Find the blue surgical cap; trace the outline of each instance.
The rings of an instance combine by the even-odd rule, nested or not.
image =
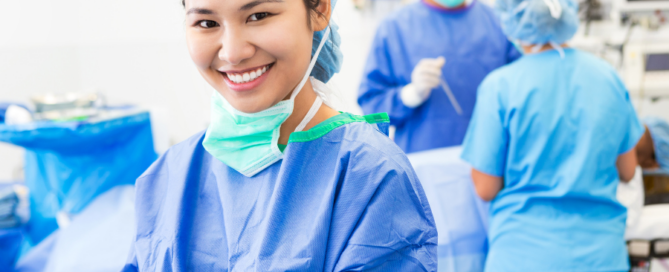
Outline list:
[[[332,20],[329,25],[331,32],[320,53],[317,61],[311,73],[312,76],[321,81],[327,83],[332,78],[334,74],[339,72],[341,68],[343,60],[343,56],[340,49],[341,39],[340,35],[338,33],[338,27]],[[312,49],[312,58],[315,53],[324,35],[326,30],[322,30],[314,33]],[[331,0],[331,10],[333,10],[336,4],[336,0]]]
[[[653,117],[648,117],[643,119],[643,122],[648,128],[652,137],[655,150],[656,160],[660,166],[665,172],[669,172],[669,124],[665,121],[659,118]]]
[[[550,43],[563,44],[574,36],[579,26],[578,11],[578,4],[573,0],[497,0],[495,5],[496,10],[500,13],[502,26],[503,30],[507,36],[514,40],[518,40],[526,44],[533,44],[540,45]]]

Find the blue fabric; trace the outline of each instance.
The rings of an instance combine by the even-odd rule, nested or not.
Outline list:
[[[28,228],[32,242],[37,243],[57,228],[55,217],[59,211],[76,214],[84,208],[96,197],[116,185],[133,184],[143,171],[147,169],[157,156],[154,152],[149,113],[140,113],[128,116],[94,123],[86,122],[41,122],[18,126],[0,125],[0,141],[6,142],[26,148],[25,183],[30,191],[30,200],[31,218]]]
[[[438,240],[438,272],[479,272],[483,271],[488,249],[487,237],[489,210],[489,204],[481,200],[476,193],[471,178],[471,169],[468,164],[460,159],[462,147],[449,147],[414,153],[408,156],[419,178],[424,189],[431,208],[439,235]]]
[[[20,250],[24,240],[24,234],[21,228],[13,228],[9,229],[0,229],[0,272],[9,272],[13,271],[14,264],[17,260],[20,253]]]
[[[334,76],[334,74],[340,72],[343,61],[343,55],[340,49],[341,38],[338,32],[339,26],[332,20],[329,27],[331,31],[328,39],[321,50],[316,63],[310,75],[323,82],[326,83]],[[324,31],[315,32],[314,35],[312,47],[312,58],[315,53],[325,33],[325,29]],[[332,1],[331,6],[334,8],[336,1]]]
[[[495,2],[495,9],[499,11],[504,32],[512,39],[519,40],[527,44],[531,44],[542,45],[551,42],[558,44],[563,44],[575,35],[579,26],[578,7],[578,3],[573,0],[499,0]],[[546,2],[561,6],[561,12],[558,18],[554,18]]]
[[[49,259],[54,247],[58,241],[60,229],[53,232],[34,247],[26,254],[19,259],[15,266],[14,272],[43,272]]]
[[[655,158],[660,167],[665,173],[669,173],[669,124],[662,119],[655,117],[648,117],[643,119],[643,123],[647,126],[650,132],[653,141],[655,154]]]
[[[473,119],[466,138],[462,158],[479,171],[504,178],[504,187],[491,203],[490,248],[485,271],[612,271],[629,269],[624,238],[626,210],[615,197],[619,180],[616,162],[618,156],[632,149],[641,137],[644,131],[630,102],[628,93],[615,70],[602,60],[574,49],[566,49],[564,59],[554,50],[524,56],[513,64],[491,73],[481,85]]]
[[[212,157],[202,146],[203,132],[173,147],[155,163],[137,182],[137,199],[136,208],[138,227],[137,237],[125,271],[429,271],[437,271],[436,255],[437,233],[429,206],[422,188],[404,153],[374,126],[363,122],[341,125],[320,138],[306,142],[290,142],[285,150],[285,158],[250,178],[245,177]]]
[[[442,147],[460,145],[466,132],[476,99],[476,89],[487,73],[516,59],[521,55],[503,34],[497,18],[492,9],[475,0],[467,9],[455,11],[447,11],[431,7],[422,2],[411,4],[391,16],[380,24],[368,58],[359,92],[358,101],[365,113],[388,112],[392,126],[396,126],[395,142],[407,153]],[[411,73],[420,60],[426,58],[434,58],[444,56],[447,61],[442,70],[444,81],[448,83],[463,111],[463,115],[458,115],[443,89],[435,88],[426,102],[417,108],[405,107],[400,98],[400,90],[411,82]]]
[[[15,268],[17,272],[59,272],[82,271],[120,271],[124,265],[135,232],[134,209],[134,185],[122,185],[113,188],[98,197],[79,214],[75,217],[67,228],[57,230],[42,241],[20,259]]]

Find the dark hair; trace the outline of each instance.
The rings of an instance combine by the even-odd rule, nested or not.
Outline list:
[[[319,16],[325,16],[317,10],[317,8],[320,4],[321,0],[303,0],[304,3],[307,10],[310,11],[307,17],[308,25],[310,28],[311,26],[311,20],[310,16],[312,12]],[[185,0],[182,0],[182,4],[185,8]]]

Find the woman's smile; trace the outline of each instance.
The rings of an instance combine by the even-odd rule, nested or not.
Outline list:
[[[253,68],[241,70],[228,70],[220,69],[218,70],[222,75],[226,83],[230,90],[237,92],[243,92],[252,90],[258,88],[265,80],[273,67],[274,63],[270,63],[270,64],[259,66]]]

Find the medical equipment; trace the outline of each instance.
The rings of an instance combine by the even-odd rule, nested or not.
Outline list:
[[[656,239],[654,240],[632,240],[627,242],[627,246],[630,257],[630,262],[632,266],[631,272],[653,272],[655,266],[660,266],[664,268],[664,271],[669,270],[669,239]]]
[[[442,88],[446,93],[448,98],[452,105],[454,109],[458,114],[458,115],[462,115],[463,113],[462,109],[459,104],[448,84],[444,81],[442,79],[440,83]]]
[[[628,44],[624,49],[625,69],[623,73],[623,77],[631,95],[643,97],[669,97],[669,39],[665,42],[641,42]]]
[[[53,94],[49,93],[30,97],[35,107],[35,119],[40,120],[64,120],[81,119],[97,115],[101,107],[104,107],[106,103],[102,95],[94,93],[81,94],[77,93]]]
[[[645,192],[645,205],[662,204],[669,204],[669,176],[665,174],[646,174],[643,176],[643,180]]]

